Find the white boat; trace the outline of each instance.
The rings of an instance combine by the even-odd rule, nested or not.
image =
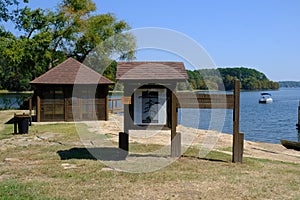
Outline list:
[[[263,104],[272,103],[273,101],[272,97],[270,93],[261,93],[261,98],[259,99],[259,103]]]

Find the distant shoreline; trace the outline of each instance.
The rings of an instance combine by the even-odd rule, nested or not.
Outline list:
[[[0,90],[0,95],[3,94],[34,94],[34,91],[14,91],[4,90]],[[177,92],[181,92],[213,92],[223,92],[225,91],[217,90],[185,90],[181,90]],[[112,95],[123,95],[123,91],[109,91],[109,94]],[[247,92],[264,91],[273,91],[271,90],[241,90],[241,92]],[[299,86],[283,86],[279,88],[300,88],[300,84]],[[232,92],[232,90],[228,90],[224,92]],[[274,91],[276,91],[275,89]]]
[[[300,81],[280,81],[278,82],[280,87],[293,88],[299,88],[300,86]]]
[[[0,90],[0,94],[32,94],[35,92],[33,91],[14,91],[4,90]]]

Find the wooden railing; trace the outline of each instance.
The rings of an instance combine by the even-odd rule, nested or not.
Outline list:
[[[111,114],[112,113],[124,112],[124,110],[122,102],[122,98],[108,98],[108,110]]]
[[[177,103],[177,108],[192,108],[213,109],[233,109],[233,162],[242,162],[243,155],[244,141],[244,134],[239,132],[240,108],[240,81],[236,79],[235,83],[234,94],[204,94],[182,93],[176,93]]]
[[[176,96],[178,100],[178,104],[177,107],[180,108],[191,108],[210,109],[216,108],[225,109],[233,109],[234,107],[234,95],[232,94],[199,94],[187,93],[183,92],[185,93],[176,93]]]

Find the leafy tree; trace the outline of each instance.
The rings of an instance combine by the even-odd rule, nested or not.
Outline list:
[[[300,87],[300,82],[298,81],[280,81],[279,83],[280,87]]]
[[[10,9],[11,8],[14,6],[18,6],[19,5],[19,1],[15,0],[0,0],[0,22],[3,21],[7,22],[8,21],[12,19],[13,19],[14,13],[17,12],[17,11],[13,9],[11,12]],[[28,3],[28,0],[23,0],[23,2]]]
[[[195,71],[187,71],[189,79],[190,84],[192,85],[193,89],[203,89],[207,88],[206,85],[211,89],[216,89],[223,90],[223,85],[226,90],[234,90],[234,80],[240,79],[242,87],[242,89],[247,90],[258,90],[277,89],[279,88],[279,84],[275,82],[271,81],[262,73],[254,69],[245,68],[244,66],[240,68],[229,68],[207,69],[203,69]]]
[[[2,20],[11,20],[22,35],[17,37],[11,33],[7,32],[4,28],[0,28],[0,87],[5,89],[14,90],[26,90],[30,89],[29,81],[40,75],[69,57],[75,58],[81,62],[88,57],[97,59],[88,59],[87,63],[96,70],[103,73],[105,69],[112,61],[111,56],[119,54],[121,59],[132,59],[134,56],[135,43],[134,39],[131,35],[123,32],[130,28],[128,24],[122,20],[118,21],[112,14],[106,14],[94,15],[93,13],[96,9],[96,4],[90,0],[63,0],[58,6],[56,10],[32,9],[26,6],[15,11],[13,16],[5,9],[0,10],[0,16]],[[17,1],[13,0],[1,0],[1,5],[17,5]],[[112,78],[111,74],[107,73],[108,78]]]

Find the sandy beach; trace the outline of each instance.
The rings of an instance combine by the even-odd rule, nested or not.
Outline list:
[[[176,130],[181,133],[182,141],[182,146],[196,145],[205,146],[212,150],[219,151],[224,153],[231,154],[228,150],[232,145],[232,135],[218,132],[211,130],[202,130],[191,128],[186,127],[179,125]],[[274,160],[287,162],[300,163],[300,152],[295,150],[285,148],[280,144],[273,144],[269,143],[246,141],[245,139],[244,144],[244,157],[251,157]],[[153,144],[166,145],[170,144],[170,131],[166,130],[162,131],[155,131],[149,130],[147,131],[130,131],[129,135],[129,142],[133,142],[145,144]],[[123,117],[120,115],[111,114],[109,121],[98,121],[99,127],[99,134],[103,133],[110,134],[113,141],[118,142],[118,133],[123,130],[122,123]],[[93,128],[94,123],[86,123]]]
[[[176,130],[181,133],[182,147],[195,146],[205,147],[207,151],[213,150],[229,154],[231,154],[230,149],[232,146],[232,135],[221,133],[211,130],[202,130],[190,128],[179,125]],[[300,163],[300,152],[292,149],[287,149],[281,145],[268,143],[247,141],[245,139],[244,144],[244,157],[251,157],[296,163]],[[114,142],[118,142],[118,135],[123,129],[123,115],[111,114],[108,121],[85,122],[89,127],[90,131],[95,132],[95,131],[99,134],[104,134],[109,135],[110,140]],[[129,134],[129,143],[151,144],[166,145],[170,145],[170,131],[166,130],[161,131],[157,130],[137,131],[132,130]],[[2,151],[7,146],[13,145],[18,146],[30,145],[32,143],[38,141],[36,137],[43,137],[43,135],[28,134],[6,139],[0,141]],[[13,116],[14,111],[0,111],[1,122],[0,131],[4,128],[4,124]],[[44,133],[47,138],[55,137],[56,133]],[[43,123],[32,123],[34,125],[45,124]],[[24,111],[16,111],[20,113]]]

